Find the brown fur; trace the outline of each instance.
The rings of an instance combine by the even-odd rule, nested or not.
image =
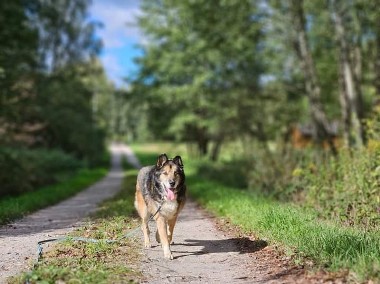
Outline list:
[[[146,248],[151,247],[150,238],[150,233],[148,225],[150,217],[154,215],[154,219],[157,224],[156,240],[162,244],[165,258],[173,259],[170,247],[173,237],[173,233],[177,218],[185,203],[186,197],[186,193],[185,176],[181,157],[177,156],[169,160],[165,153],[158,157],[156,165],[145,167],[140,170],[137,178],[135,200],[135,207],[142,220],[142,229],[144,236],[144,244]]]

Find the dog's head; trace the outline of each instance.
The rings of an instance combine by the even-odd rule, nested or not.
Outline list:
[[[177,156],[172,159],[169,159],[166,154],[162,154],[157,158],[156,169],[156,181],[157,185],[162,191],[164,199],[171,201],[176,199],[178,192],[182,189],[185,179],[183,164],[181,157]]]

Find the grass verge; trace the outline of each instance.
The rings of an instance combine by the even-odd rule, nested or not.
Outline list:
[[[4,224],[37,210],[56,203],[71,196],[97,181],[101,178],[105,176],[109,169],[101,168],[96,169],[88,169],[80,170],[77,174],[63,182],[53,185],[43,187],[35,191],[29,192],[16,197],[7,197],[0,200],[0,224]]]
[[[307,212],[289,204],[280,203],[266,198],[253,195],[235,188],[226,187],[216,182],[200,179],[194,176],[188,176],[188,182],[190,186],[191,196],[216,215],[226,217],[234,224],[239,226],[246,232],[253,233],[264,239],[280,244],[294,257],[297,262],[302,262],[306,259],[311,259],[317,267],[327,268],[333,271],[344,269],[350,269],[349,277],[354,281],[360,281],[372,279],[380,280],[380,234],[375,232],[369,233],[358,230],[342,227],[332,223],[322,222],[311,212]]]
[[[71,234],[73,237],[78,236],[99,239],[120,239],[120,242],[110,243],[105,242],[95,243],[88,243],[68,241],[57,244],[54,249],[45,254],[44,257],[32,271],[12,279],[10,283],[25,283],[28,279],[30,283],[134,283],[139,281],[142,277],[136,265],[140,256],[139,251],[142,243],[134,237],[128,238],[123,238],[126,232],[130,231],[139,226],[138,219],[134,217],[133,212],[134,185],[137,172],[136,170],[127,170],[122,190],[113,198],[103,203],[98,211],[94,214],[86,225]]]

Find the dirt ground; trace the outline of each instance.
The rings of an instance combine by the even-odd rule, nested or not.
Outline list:
[[[172,249],[174,260],[164,260],[162,249],[154,240],[155,224],[151,222],[153,248],[141,250],[142,258],[141,269],[144,275],[143,283],[333,283],[338,281],[322,277],[312,278],[307,276],[302,268],[292,265],[287,257],[282,256],[264,241],[241,235],[231,226],[227,226],[218,221],[198,207],[194,202],[188,201],[180,217],[174,232],[174,242]],[[36,258],[37,242],[44,239],[62,236],[81,225],[86,215],[95,210],[99,202],[112,196],[120,189],[123,175],[120,161],[123,154],[136,168],[140,166],[136,158],[127,146],[114,144],[111,148],[113,155],[113,165],[111,171],[104,179],[68,200],[51,207],[39,211],[17,222],[0,228],[0,283],[6,283],[6,278],[27,270]],[[46,244],[44,250],[49,249]]]
[[[204,211],[194,202],[189,201],[185,206],[174,231],[174,243],[171,248],[175,260],[164,260],[161,247],[154,241],[152,248],[143,250],[142,270],[146,278],[142,283],[274,283],[320,283],[325,281],[317,281],[307,276],[302,269],[291,264],[289,258],[282,256],[264,241],[245,236],[240,236],[237,231],[233,231],[233,227],[225,226]],[[154,240],[155,226],[154,222],[150,222],[151,238]]]

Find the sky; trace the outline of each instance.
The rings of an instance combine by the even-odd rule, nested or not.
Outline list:
[[[103,49],[100,55],[101,60],[108,76],[118,87],[126,87],[127,85],[123,78],[133,75],[138,69],[137,65],[132,61],[134,57],[141,55],[141,52],[135,45],[142,41],[142,36],[135,23],[136,17],[139,13],[139,0],[93,0],[92,4],[89,9],[90,18],[94,20],[99,21],[104,25],[103,28],[99,29],[96,34],[103,40]]]

